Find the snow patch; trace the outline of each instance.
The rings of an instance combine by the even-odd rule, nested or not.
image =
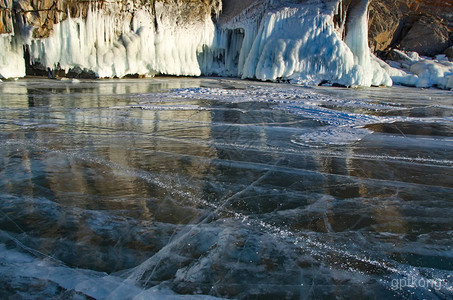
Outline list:
[[[429,88],[434,86],[443,89],[453,89],[453,62],[448,61],[444,55],[439,55],[434,59],[426,57],[421,57],[415,52],[410,52],[406,53],[398,50],[392,50],[398,54],[399,59],[396,61],[387,61],[394,68],[386,68],[394,83],[422,88]]]
[[[453,89],[453,63],[443,60],[430,60],[426,59],[418,62],[414,64],[410,67],[410,71],[418,76],[420,78],[416,84],[417,87],[425,88],[435,86],[445,89]]]
[[[365,128],[365,125],[398,122],[422,122],[433,123],[441,121],[437,117],[427,118],[377,115],[366,113],[370,111],[379,112],[402,110],[406,108],[396,106],[391,103],[377,103],[371,100],[366,101],[362,99],[336,98],[321,94],[312,88],[306,88],[288,84],[257,83],[253,84],[246,84],[246,88],[241,88],[244,83],[237,81],[237,89],[209,88],[204,87],[175,89],[162,93],[155,93],[147,95],[135,95],[140,100],[138,105],[121,106],[125,108],[137,108],[149,110],[156,110],[169,109],[178,110],[182,109],[207,110],[216,109],[209,106],[203,107],[185,104],[189,100],[201,100],[234,103],[259,102],[269,103],[271,108],[285,110],[302,118],[315,121],[320,127],[303,131],[293,138],[291,142],[298,145],[313,147],[332,146],[330,145],[344,146],[361,140],[374,132]],[[172,105],[156,105],[156,103],[168,103]],[[231,80],[232,86],[236,83]]]
[[[297,139],[292,140],[293,143],[304,146],[314,146],[318,145],[322,146],[329,145],[346,145],[362,140],[366,136],[372,133],[372,131],[365,129],[361,128],[347,127],[339,127],[329,126],[323,129],[314,130],[303,134],[297,137]]]

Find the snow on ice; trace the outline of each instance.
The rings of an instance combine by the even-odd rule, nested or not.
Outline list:
[[[444,89],[453,89],[453,62],[451,62],[443,55],[438,55],[436,58],[432,59],[428,57],[420,57],[417,53],[413,52],[405,53],[398,50],[392,50],[397,53],[399,58],[397,61],[388,61],[389,64],[395,68],[388,68],[388,72],[395,83],[410,86],[415,86],[421,88],[428,88],[434,86]]]

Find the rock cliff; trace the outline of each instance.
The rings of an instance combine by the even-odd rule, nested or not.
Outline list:
[[[442,52],[453,44],[453,1],[449,0],[373,0],[370,5],[369,14],[369,41],[371,50],[376,52],[389,50],[389,48],[397,48],[408,51],[415,51],[422,55],[433,56]]]

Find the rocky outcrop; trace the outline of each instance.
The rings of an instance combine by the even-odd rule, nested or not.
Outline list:
[[[443,52],[450,44],[449,32],[447,27],[437,18],[430,16],[424,16],[416,21],[398,45],[398,48],[407,51],[415,51],[421,55],[433,57],[438,54]]]
[[[452,46],[448,48],[444,51],[444,53],[449,59],[453,60],[453,46]]]
[[[403,49],[407,51],[415,51],[423,55],[432,56],[441,53],[453,43],[453,2],[450,0],[372,0],[369,12],[369,41],[371,50],[375,52],[387,51],[392,48],[396,48]]]
[[[405,22],[401,20],[406,19],[409,7],[403,3],[399,3],[395,1],[388,0],[384,1],[375,1],[377,0],[371,2],[369,10],[369,42],[370,48],[373,52],[385,50],[396,41],[401,31],[402,24]]]
[[[222,0],[222,11],[219,17],[218,21],[221,25],[229,22],[240,14],[246,9],[251,6],[254,2],[258,2],[255,0]]]
[[[54,24],[56,24],[68,18],[68,14],[73,17],[77,17],[81,15],[86,15],[87,9],[88,11],[89,2],[76,1],[72,0],[63,1],[53,0],[20,0],[15,2],[15,12],[21,16],[26,26],[27,25],[33,26],[32,38],[44,38],[49,37],[52,33]]]
[[[172,15],[176,23],[196,22],[203,19],[207,15],[219,14],[221,7],[221,0],[150,0],[146,1],[138,0],[115,0],[111,1],[103,0],[19,0],[14,2],[16,12],[22,16],[27,25],[33,26],[33,38],[45,38],[50,36],[53,30],[54,25],[70,17],[74,18],[79,17],[86,18],[89,9],[102,10],[107,14],[113,14],[130,20],[137,9],[144,9],[150,11],[157,19],[156,10],[156,6],[165,7]]]
[[[13,32],[12,13],[11,14],[12,6],[12,0],[5,0],[0,2],[0,34],[9,34]]]

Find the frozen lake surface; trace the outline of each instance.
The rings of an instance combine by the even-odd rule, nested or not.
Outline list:
[[[400,87],[356,89],[299,86],[213,78],[157,78],[135,80],[59,81],[43,79],[27,79],[0,83],[0,298],[59,298],[134,299],[225,298],[256,299],[387,298],[444,299],[453,297],[453,92]]]

